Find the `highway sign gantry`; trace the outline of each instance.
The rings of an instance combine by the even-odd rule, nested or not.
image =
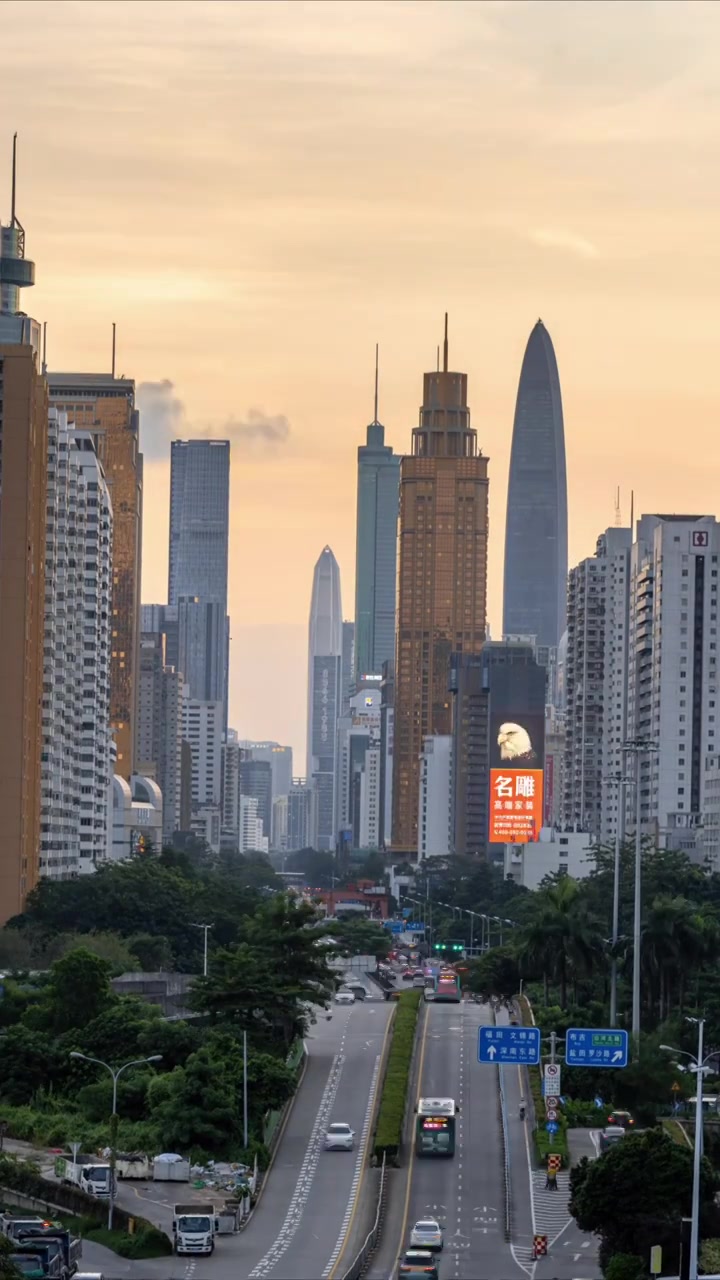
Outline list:
[[[513,1026],[480,1026],[478,1038],[478,1062],[485,1064],[500,1063],[508,1063],[522,1065],[537,1065],[540,1060],[540,1029],[536,1027],[524,1028]]]
[[[577,1066],[611,1068],[622,1068],[628,1065],[629,1037],[627,1031],[615,1029],[569,1028],[566,1033],[566,1065]]]

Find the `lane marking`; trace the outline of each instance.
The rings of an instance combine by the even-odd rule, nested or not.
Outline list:
[[[415,1122],[413,1122],[411,1131],[412,1135],[410,1151],[410,1162],[402,1220],[399,1239],[399,1245],[395,1252],[397,1257],[402,1251],[408,1221],[415,1160],[414,1144],[415,1140]],[[418,1067],[417,1087],[415,1098],[415,1111],[422,1095],[422,1087],[427,1038],[430,1004],[425,1004],[423,1010],[424,1018]]]
[[[360,1193],[367,1165],[366,1162],[369,1134],[374,1112],[375,1101],[384,1045],[384,1041],[381,1052],[376,1058],[356,1161],[350,1195],[343,1219],[339,1236],[331,1256],[322,1274],[323,1280],[327,1277],[333,1280],[350,1236],[351,1229],[360,1200]]]
[[[249,1273],[248,1280],[259,1280],[269,1274],[288,1250],[299,1227],[312,1187],[319,1159],[323,1136],[326,1131],[335,1101],[345,1059],[341,1051],[334,1058],[315,1119],[295,1188],[284,1220],[277,1238],[267,1252]],[[347,1030],[347,1025],[339,1045],[340,1050],[344,1049]]]

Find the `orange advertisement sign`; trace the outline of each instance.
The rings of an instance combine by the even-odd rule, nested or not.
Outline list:
[[[537,839],[543,823],[544,790],[542,769],[510,769],[492,768],[490,772],[490,799],[489,842],[494,843],[525,843]]]

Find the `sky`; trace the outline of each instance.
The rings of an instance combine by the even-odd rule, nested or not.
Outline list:
[[[636,511],[720,513],[718,302],[720,295],[720,6],[691,0],[528,0],[338,0],[70,2],[3,5],[0,69],[0,218],[9,216],[11,134],[20,132],[18,210],[38,279],[25,307],[47,326],[51,370],[109,370],[112,321],[118,325],[118,371],[138,382],[145,467],[143,601],[166,600],[169,442],[175,436],[228,435],[232,442],[230,579],[231,647],[230,722],[242,735],[292,744],[297,774],[304,769],[307,627],[313,565],[327,543],[340,563],[345,617],[353,616],[356,453],[372,415],[374,346],[380,344],[380,416],[395,450],[408,450],[426,370],[433,368],[445,310],[450,314],[450,367],[468,372],[473,424],[490,463],[489,619],[493,635],[500,635],[505,500],[515,395],[525,342],[539,316],[554,340],[563,392],[568,462],[571,565],[593,551],[598,533],[614,523],[617,486],[626,523],[633,489]]]

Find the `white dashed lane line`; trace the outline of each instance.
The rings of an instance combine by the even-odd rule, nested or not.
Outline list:
[[[348,1203],[343,1220],[339,1236],[330,1259],[322,1274],[323,1280],[330,1274],[344,1244],[355,1205],[364,1162],[366,1158],[369,1133],[372,1120],[381,1061],[381,1056],[377,1055],[376,1059],[361,1136]]]

